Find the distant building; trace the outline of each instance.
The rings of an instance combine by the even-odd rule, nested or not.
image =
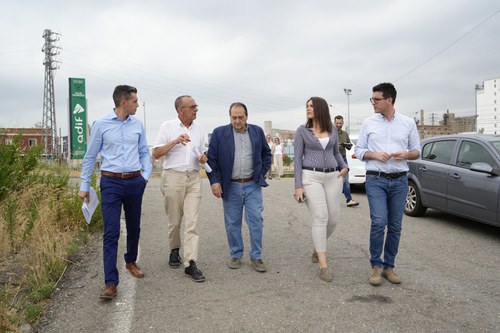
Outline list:
[[[477,132],[485,134],[500,134],[500,128],[499,107],[498,102],[500,98],[500,78],[485,80],[482,85],[476,85],[476,102],[477,124]]]
[[[43,129],[40,127],[33,128],[0,128],[0,142],[3,144],[11,144],[16,136],[20,135],[20,142],[22,149],[27,148],[38,145],[43,145]],[[48,143],[51,144],[51,142]]]
[[[272,121],[264,121],[264,126],[263,128],[264,132],[266,135],[269,134],[272,136]]]
[[[417,121],[417,128],[420,134],[421,139],[429,137],[467,132],[475,132],[476,124],[476,116],[455,117],[455,113],[450,113],[448,109],[447,112],[443,114],[443,119],[439,121],[439,125],[422,125]]]
[[[443,121],[439,122],[449,127],[451,134],[455,134],[467,132],[475,132],[476,128],[476,117],[474,114],[473,116],[455,117],[455,113],[450,113],[447,109],[447,112],[443,116]]]
[[[22,149],[26,149],[30,147],[39,145],[44,146],[43,129],[39,126],[35,125],[35,127],[31,128],[0,128],[0,144],[9,144],[13,143],[15,137],[19,135],[20,137],[20,145]],[[60,140],[61,149],[59,151],[62,159],[66,159],[68,155],[68,136],[62,136]],[[48,141],[48,145],[51,145],[51,139],[49,136]]]
[[[295,130],[285,130],[272,128],[272,121],[264,121],[264,126],[263,130],[266,135],[269,134],[273,138],[277,137],[281,139],[281,141],[286,141],[290,140],[293,141],[295,133]]]

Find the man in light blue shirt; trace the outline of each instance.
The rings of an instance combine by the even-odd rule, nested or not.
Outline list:
[[[85,202],[89,201],[90,179],[99,153],[102,161],[100,186],[101,196],[101,206],[104,223],[103,250],[104,274],[106,287],[100,295],[100,299],[111,299],[117,295],[117,288],[119,281],[117,266],[117,251],[120,232],[120,219],[122,208],[124,207],[127,232],[127,250],[124,256],[126,267],[135,278],[144,278],[143,272],[136,263],[138,252],[142,199],[145,188],[152,171],[152,164],[142,123],[134,116],[138,107],[137,88],[125,85],[120,85],[115,88],[113,95],[115,106],[114,111],[94,122],[87,151],[83,160],[79,195]]]
[[[381,284],[382,276],[388,279],[391,283],[400,284],[402,280],[393,270],[401,236],[402,220],[408,188],[408,169],[407,160],[417,159],[420,155],[420,142],[415,121],[409,117],[396,112],[394,107],[397,91],[391,83],[382,83],[372,88],[373,93],[370,99],[376,114],[364,121],[360,133],[355,150],[356,156],[366,162],[366,181],[365,186],[370,208],[371,221],[370,240],[370,249],[372,272],[369,279],[370,284],[377,286]],[[384,251],[384,260],[380,259]]]

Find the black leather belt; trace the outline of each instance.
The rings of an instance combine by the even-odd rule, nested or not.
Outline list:
[[[330,172],[340,171],[340,167],[332,168],[316,168],[303,166],[302,169],[314,171],[319,172],[329,173]]]
[[[107,171],[101,171],[101,175],[106,176],[117,178],[126,179],[138,177],[140,174],[141,176],[141,170],[127,173],[115,173]]]
[[[253,178],[241,178],[239,179],[231,179],[232,182],[244,183],[249,182],[253,180]]]
[[[374,171],[366,171],[366,174],[369,175],[381,176],[387,178],[397,178],[408,175],[407,174],[407,172],[389,173]]]

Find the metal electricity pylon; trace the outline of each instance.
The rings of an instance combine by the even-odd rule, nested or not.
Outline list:
[[[60,68],[59,67],[55,57],[60,53],[60,48],[55,45],[55,42],[59,41],[59,34],[55,33],[48,29],[44,29],[43,37],[45,41],[42,51],[45,55],[44,61],[43,63],[45,67],[44,91],[43,108],[42,130],[44,149],[44,153],[47,158],[58,158],[58,149],[57,130],[55,108],[54,79],[56,69]]]

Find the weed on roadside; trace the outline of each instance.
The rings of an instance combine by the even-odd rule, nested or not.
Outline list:
[[[69,185],[69,168],[39,164],[36,150],[24,151],[17,148],[12,144],[0,145],[0,332],[17,332],[22,324],[36,322],[43,311],[44,306],[70,262],[69,257],[75,255],[88,238],[88,233],[103,226],[99,208],[94,215],[91,226],[86,225],[81,210],[82,201],[78,196],[78,189]],[[96,179],[94,175],[93,180],[95,187]]]

